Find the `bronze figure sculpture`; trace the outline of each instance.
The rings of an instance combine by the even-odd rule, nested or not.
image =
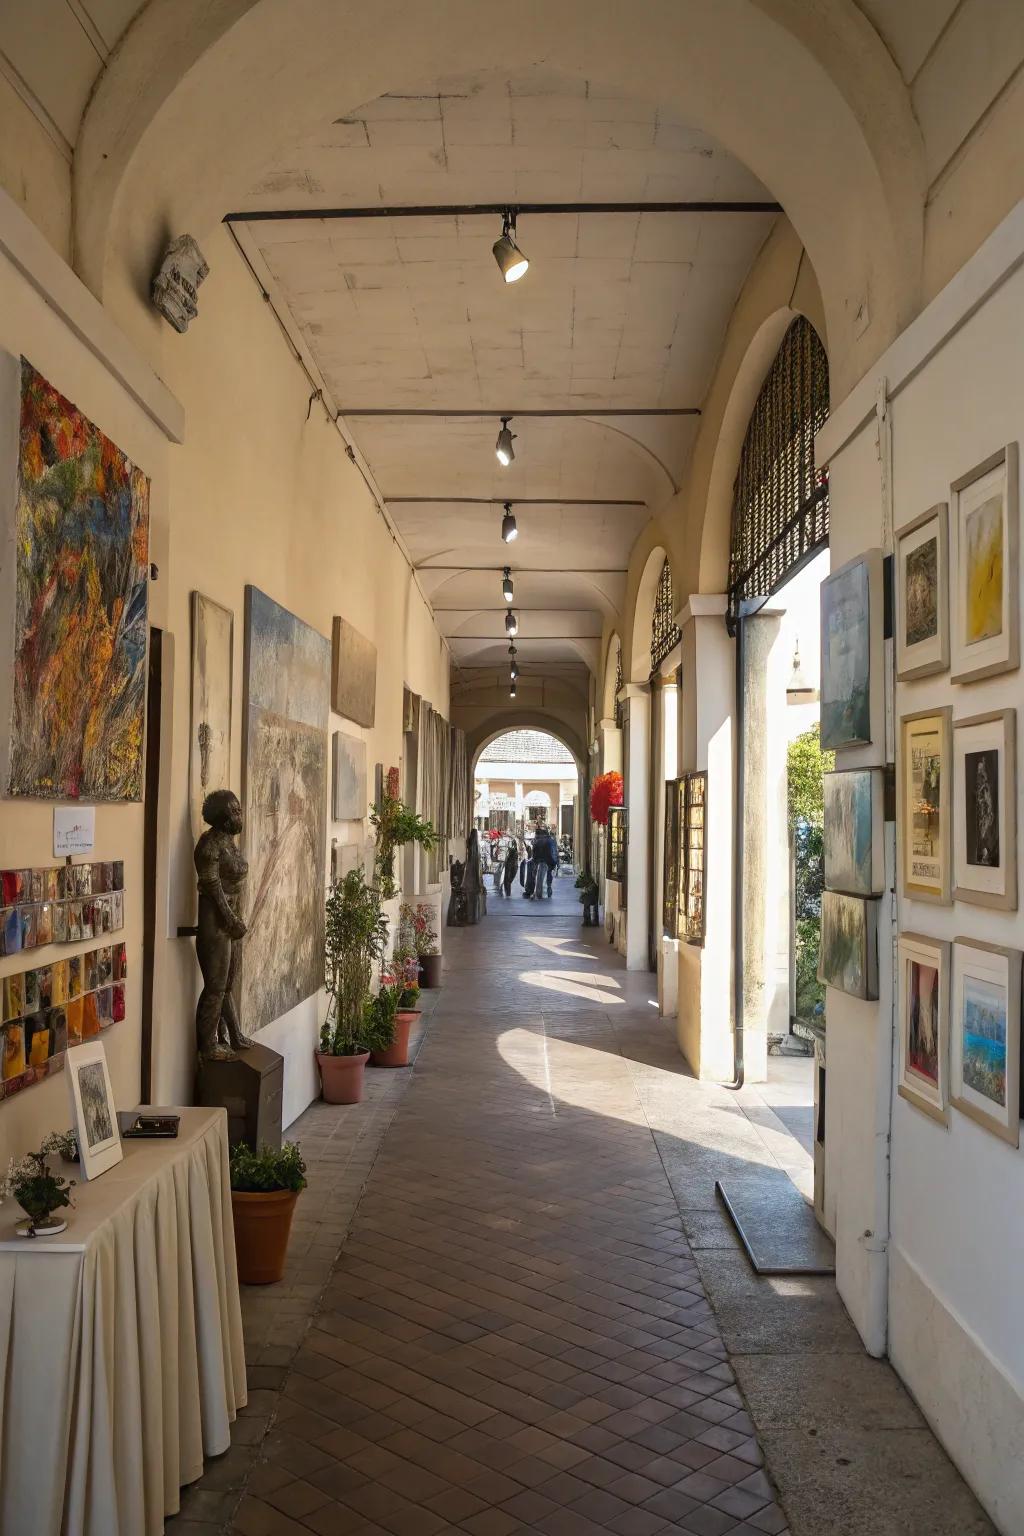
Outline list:
[[[197,1046],[201,1058],[208,1060],[230,1060],[254,1043],[240,1028],[233,991],[240,954],[240,942],[247,931],[236,907],[249,868],[235,841],[243,825],[240,803],[232,791],[221,789],[208,794],[201,809],[208,827],[196,844],[194,859],[198,880],[198,919],[196,951],[204,983],[196,1011]]]

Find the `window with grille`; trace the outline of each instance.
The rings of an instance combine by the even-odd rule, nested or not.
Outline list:
[[[627,827],[626,812],[625,807],[611,807],[608,814],[606,852],[606,878],[624,884],[626,876]]]
[[[671,570],[667,557],[662,566],[656,593],[652,621],[651,644],[651,674],[655,673],[660,665],[680,641],[680,632],[674,621],[674,613]]]
[[[617,647],[616,659],[615,697],[614,716],[616,726],[621,729],[623,724],[623,704],[619,697],[623,684],[622,659],[621,644]]]
[[[789,327],[757,399],[742,448],[733,499],[729,586],[729,612],[734,615],[742,598],[768,597],[828,539],[829,503],[827,471],[815,471],[813,440],[829,415],[828,357],[812,325],[800,316]]]

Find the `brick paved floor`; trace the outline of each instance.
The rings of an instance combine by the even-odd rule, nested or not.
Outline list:
[[[568,880],[549,904],[495,902],[480,928],[446,934],[446,982],[413,1071],[372,1074],[369,1103],[351,1110],[315,1105],[296,1125],[313,1173],[284,1284],[243,1296],[252,1399],[236,1428],[235,1445],[185,1497],[173,1536],[309,1536],[438,1536],[442,1533],[652,1536],[673,1530],[696,1536],[788,1536],[789,1532],[702,1279],[720,1291],[729,1349],[770,1351],[759,1333],[752,1346],[737,1320],[735,1284],[744,1263],[708,1206],[716,1127],[726,1126],[726,1156],[766,1161],[764,1145],[740,1110],[687,1077],[672,1037],[651,1004],[651,976],[627,974],[600,932],[583,931]],[[791,1326],[807,1318],[812,1350],[822,1336],[820,1306],[832,1306],[825,1332],[862,1400],[861,1364],[890,1421],[884,1468],[867,1444],[864,1494],[849,1491],[851,1456],[806,1466],[791,1442],[775,1433],[798,1513],[793,1536],[992,1531],[887,1367],[865,1359],[831,1286],[806,1307],[752,1277],[740,1300],[752,1313],[788,1304]],[[820,1405],[829,1457],[835,1402]],[[908,1488],[917,1498],[923,1524],[904,1516]],[[764,1414],[777,1431],[769,1393]]]

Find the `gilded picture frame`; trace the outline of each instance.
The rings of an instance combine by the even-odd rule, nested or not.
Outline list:
[[[951,830],[952,708],[948,706],[904,714],[900,719],[897,759],[897,860],[901,894],[909,899],[949,905],[951,901]]]

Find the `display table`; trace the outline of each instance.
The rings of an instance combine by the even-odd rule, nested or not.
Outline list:
[[[54,1238],[20,1239],[12,1234],[19,1211],[11,1200],[0,1211],[0,1531],[11,1536],[155,1536],[179,1506],[179,1488],[202,1475],[204,1455],[221,1454],[230,1445],[230,1425],[247,1396],[229,1181],[226,1111],[183,1108],[178,1140],[125,1140],[124,1161],[91,1183],[77,1183],[67,1231]]]

